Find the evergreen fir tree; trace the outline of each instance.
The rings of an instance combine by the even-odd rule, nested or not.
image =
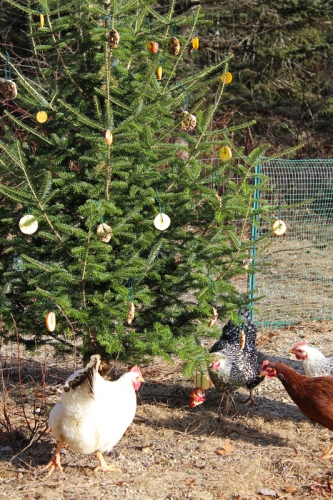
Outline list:
[[[256,119],[256,124],[250,129],[244,130],[244,141],[248,143],[247,152],[269,140],[274,152],[282,151],[287,147],[301,145],[297,150],[297,158],[331,158],[333,145],[331,130],[333,117],[332,108],[332,23],[333,5],[332,1],[304,0],[278,0],[273,4],[262,2],[233,1],[222,3],[216,0],[204,1],[200,3],[206,16],[211,21],[211,25],[200,30],[201,42],[201,50],[192,61],[201,68],[221,60],[225,53],[231,52],[234,56],[229,68],[234,77],[233,84],[228,86],[224,95],[224,103],[220,115],[216,117],[216,122],[225,126],[236,125],[247,119]],[[184,12],[189,3],[181,0],[179,6]],[[188,16],[193,15],[190,9]]]
[[[0,165],[1,221],[1,319],[3,336],[9,339],[14,334],[31,347],[53,337],[61,348],[79,343],[84,353],[100,352],[103,356],[134,361],[156,355],[180,354],[191,366],[200,350],[195,341],[195,335],[216,335],[220,331],[209,323],[214,306],[220,317],[236,314],[238,307],[250,302],[246,294],[240,294],[230,282],[233,277],[248,273],[243,264],[251,246],[250,237],[244,238],[248,221],[253,217],[254,166],[261,161],[262,149],[245,156],[233,140],[247,124],[215,131],[210,130],[211,122],[222,101],[225,86],[220,77],[227,72],[230,56],[180,81],[177,76],[200,21],[200,7],[191,18],[174,15],[174,3],[162,16],[147,0],[123,1],[72,0],[61,4],[53,0],[45,0],[37,5],[10,0],[9,4],[27,15],[29,36],[36,63],[37,77],[33,79],[2,50],[0,54],[1,65],[17,87],[17,97],[5,95],[3,85],[0,89],[5,107],[3,116]],[[220,146],[230,146],[234,157],[213,167],[201,160]],[[38,230],[30,234],[30,225],[18,226],[26,214],[38,221]],[[57,321],[54,331],[46,331],[45,316],[52,311]],[[207,107],[205,97],[213,94],[215,102]],[[11,110],[11,102],[16,102],[21,112]],[[161,81],[156,74],[160,66],[163,72]],[[167,215],[171,224],[166,228]]]

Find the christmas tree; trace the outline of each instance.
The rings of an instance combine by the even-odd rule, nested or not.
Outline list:
[[[249,273],[248,264],[244,265],[252,244],[250,236],[245,233],[253,216],[254,168],[261,160],[264,148],[245,156],[236,135],[252,123],[220,130],[212,130],[212,120],[223,99],[223,92],[230,79],[228,67],[232,55],[227,55],[218,63],[179,80],[177,76],[185,59],[197,50],[201,23],[200,7],[190,16],[175,16],[173,2],[167,12],[162,14],[147,1],[95,1],[75,0],[62,4],[49,0],[34,5],[9,0],[9,4],[27,14],[29,38],[35,63],[33,71],[17,64],[8,51],[0,51],[3,74],[0,84],[0,95],[3,105],[0,169],[1,217],[1,315],[3,336],[8,339],[15,335],[30,348],[54,338],[59,349],[76,345],[87,355],[98,351],[105,357],[136,361],[157,355],[180,354],[191,365],[201,349],[195,342],[196,335],[217,335],[216,318],[237,315],[238,308],[250,303],[246,293],[241,295],[231,283],[232,277]],[[204,160],[214,152],[221,153],[221,161],[213,166]],[[206,106],[206,95],[214,96],[213,104]]]

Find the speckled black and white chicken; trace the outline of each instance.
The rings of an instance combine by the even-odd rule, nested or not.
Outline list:
[[[214,353],[213,357],[213,361],[210,367],[210,378],[221,398],[226,398],[225,411],[227,413],[231,404],[230,399],[233,393],[240,387],[246,387],[250,392],[249,397],[244,404],[254,404],[253,395],[253,389],[265,378],[259,375],[261,364],[265,356],[259,352],[256,346],[257,327],[253,322],[249,311],[241,311],[241,322],[239,326],[230,320],[223,328],[221,338],[210,348],[210,353]]]

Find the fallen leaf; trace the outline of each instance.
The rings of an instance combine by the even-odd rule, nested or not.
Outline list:
[[[284,488],[284,491],[287,493],[293,493],[297,491],[297,488],[289,484],[286,484]]]
[[[191,477],[184,480],[185,484],[189,485],[191,484],[195,484],[196,482],[196,478]]]
[[[225,443],[223,447],[216,450],[216,454],[221,455],[229,455],[233,453],[234,453],[234,449],[229,439],[226,439]]]

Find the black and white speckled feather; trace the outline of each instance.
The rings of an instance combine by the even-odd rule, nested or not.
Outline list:
[[[220,394],[228,397],[240,387],[246,387],[250,392],[249,402],[253,402],[252,395],[253,390],[264,378],[259,376],[261,362],[265,357],[257,351],[256,343],[257,327],[253,322],[248,311],[242,311],[242,323],[238,326],[230,320],[223,328],[221,338],[214,344],[210,350],[211,353],[215,353],[215,359],[219,361],[219,367],[215,370],[210,370],[210,377],[215,387]],[[245,337],[245,344],[243,349],[241,349],[240,342],[240,335],[243,330]]]

